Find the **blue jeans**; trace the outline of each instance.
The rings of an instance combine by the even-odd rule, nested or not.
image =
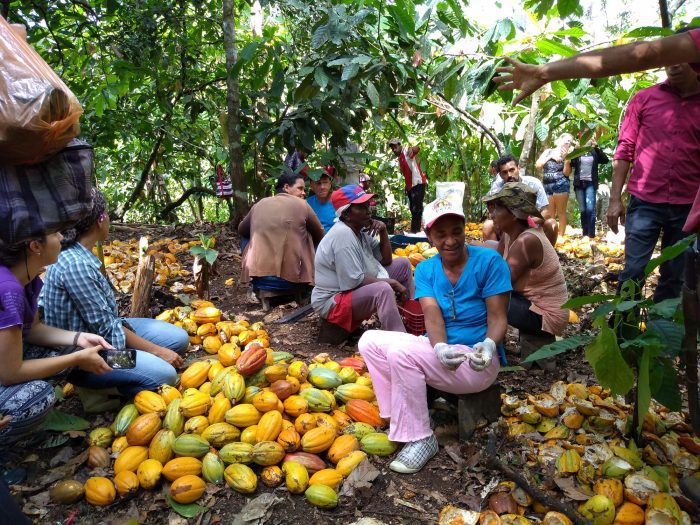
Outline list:
[[[596,207],[596,190],[592,181],[580,181],[580,187],[575,188],[576,197],[579,204],[582,228],[584,236],[595,237]]]
[[[632,195],[626,215],[625,230],[625,267],[619,276],[620,286],[624,281],[633,279],[643,284],[645,266],[649,262],[660,235],[661,235],[661,250],[686,237],[682,230],[692,204],[678,205],[662,203],[656,204],[644,201]],[[679,297],[683,281],[684,257],[677,257],[659,266],[660,276],[653,298],[655,303],[666,299]]]
[[[559,194],[568,194],[570,190],[570,181],[568,177],[563,177],[551,183],[545,183],[543,184],[545,192],[548,196]]]
[[[163,384],[173,385],[177,383],[178,377],[174,367],[162,359],[148,352],[136,350],[136,365],[135,369],[114,370],[105,374],[99,375],[75,369],[68,378],[77,385],[98,389],[104,388],[117,387],[122,395],[130,397],[142,390],[154,390]],[[170,349],[180,354],[185,352],[189,344],[188,334],[181,328],[165,322],[146,318],[128,318],[126,320],[137,335],[156,344]]]

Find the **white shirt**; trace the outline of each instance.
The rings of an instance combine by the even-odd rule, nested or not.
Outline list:
[[[541,181],[535,177],[524,175],[520,175],[520,181],[534,190],[537,194],[536,206],[540,210],[549,204],[548,199]],[[504,186],[505,182],[501,176],[497,175],[491,185],[488,195],[494,194]]]

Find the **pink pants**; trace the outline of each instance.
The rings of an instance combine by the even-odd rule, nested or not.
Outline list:
[[[411,442],[430,436],[432,432],[430,428],[427,398],[427,385],[444,392],[456,394],[474,393],[484,390],[494,382],[500,367],[498,355],[495,355],[491,363],[485,370],[478,372],[472,369],[466,360],[456,371],[448,370],[440,363],[427,337],[379,330],[366,331],[358,343],[359,352],[364,358],[371,376],[381,416],[391,419],[389,437],[392,441]],[[460,346],[470,353],[470,347]]]
[[[352,291],[352,310],[353,320],[364,320],[370,318],[375,311],[383,329],[395,332],[406,332],[405,328],[397,308],[395,295],[393,290],[387,282],[381,281],[358,287]],[[412,266],[409,260],[405,258],[395,258],[391,264],[385,267],[390,278],[395,279],[407,288],[409,299],[413,298],[415,291],[415,286],[412,273]]]

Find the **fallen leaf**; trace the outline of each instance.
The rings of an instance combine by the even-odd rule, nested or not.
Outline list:
[[[227,286],[232,286],[234,283],[235,282],[233,278],[228,278],[230,279],[226,279],[224,283]]]
[[[84,437],[88,434],[84,431],[76,430],[67,430],[69,431],[64,431],[63,434],[68,436],[70,438],[75,438]]]
[[[578,487],[573,478],[555,477],[554,480],[555,484],[564,492],[567,497],[576,501],[586,501],[593,495],[585,492],[579,487]]]
[[[396,505],[401,505],[410,508],[419,512],[426,515],[428,514],[428,511],[423,507],[417,504],[412,503],[398,498],[394,498],[392,502]]]
[[[372,483],[380,474],[379,470],[368,460],[364,460],[356,467],[346,479],[339,494],[341,496],[346,496],[350,497],[354,496],[356,491],[360,493],[368,492],[372,487]]]
[[[448,455],[457,465],[461,467],[465,462],[465,461],[462,455],[460,445],[457,443],[453,442],[448,444],[444,447],[445,451]]]
[[[30,497],[29,497],[22,510],[24,514],[40,517],[40,521],[48,512],[48,505],[50,501],[49,491],[45,491]]]
[[[37,480],[36,485],[40,487],[44,487],[58,480],[68,478],[74,475],[76,471],[87,459],[88,455],[88,451],[86,450],[62,466],[51,470],[46,474]]]
[[[272,512],[272,507],[283,500],[271,493],[265,493],[248,502],[234,518],[232,525],[262,525],[268,522],[268,518]]]
[[[483,500],[498,484],[499,480],[496,478],[492,478],[486,486],[482,489],[480,493],[480,496]]]
[[[74,452],[72,447],[66,446],[60,450],[50,459],[49,464],[50,467],[54,467],[58,465],[66,462],[73,456]]]
[[[390,481],[388,486],[386,490],[386,495],[390,498],[396,497],[399,495],[399,491],[397,490],[396,486],[393,481]]]

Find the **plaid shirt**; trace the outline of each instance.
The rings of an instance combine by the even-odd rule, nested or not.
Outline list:
[[[116,301],[108,280],[101,272],[99,259],[80,243],[76,243],[61,251],[58,261],[47,268],[44,285],[39,302],[44,311],[44,322],[49,325],[68,330],[99,334],[118,349],[125,349],[124,319],[119,317]]]

